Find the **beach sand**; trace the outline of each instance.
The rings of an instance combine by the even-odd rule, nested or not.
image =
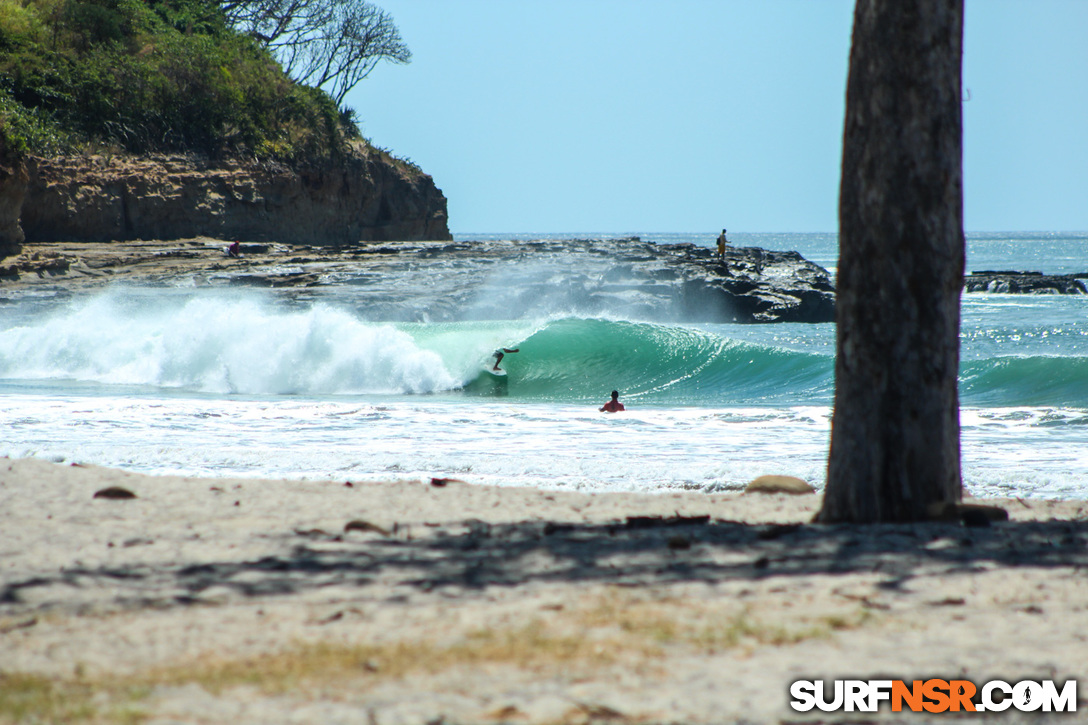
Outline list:
[[[929,722],[949,715],[793,712],[788,687],[795,679],[860,679],[1080,680],[1079,710],[1060,722],[1088,722],[1088,501],[986,501],[1007,508],[1011,521],[978,528],[952,524],[832,526],[809,524],[820,503],[818,495],[669,493],[657,495],[571,493],[464,483],[197,479],[147,476],[96,467],[0,458],[0,722],[297,723],[632,723]],[[136,499],[94,498],[106,487],[124,487]],[[998,722],[1041,721],[1011,710]]]

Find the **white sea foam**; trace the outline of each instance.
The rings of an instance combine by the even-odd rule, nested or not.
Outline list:
[[[364,323],[345,311],[321,304],[297,312],[275,308],[253,299],[196,296],[185,300],[170,298],[158,305],[139,306],[117,293],[82,302],[30,327],[15,327],[0,331],[0,375],[6,378],[73,380],[186,389],[212,393],[293,394],[428,393],[457,387],[463,381],[452,375],[437,352],[420,348],[409,335],[389,324]]]
[[[0,427],[8,432],[0,445],[0,455],[93,463],[149,473],[218,476],[381,479],[455,476],[479,483],[597,491],[618,490],[651,492],[676,489],[731,490],[764,473],[786,473],[819,482],[826,452],[829,411],[757,409],[727,410],[640,408],[621,416],[600,414],[595,406],[521,405],[484,401],[460,402],[430,398],[406,400],[323,400],[193,396],[127,396],[123,397],[10,394],[0,410]]]
[[[0,412],[0,455],[90,463],[160,474],[328,479],[425,479],[431,476],[454,476],[478,483],[592,491],[739,490],[756,475],[793,474],[821,488],[825,477],[831,410],[824,406],[707,409],[632,406],[624,415],[601,415],[593,405],[517,405],[499,401],[455,401],[425,397],[390,399],[330,399],[136,395],[118,395],[6,394]],[[1051,428],[1029,410],[1022,417],[1009,410],[996,424],[988,410],[967,409],[963,417],[963,476],[969,495],[1088,498],[1088,482],[1075,472],[1088,469],[1088,450],[1080,445],[1086,425]]]

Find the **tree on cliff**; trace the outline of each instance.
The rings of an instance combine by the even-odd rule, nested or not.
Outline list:
[[[411,53],[387,12],[363,0],[225,0],[221,6],[231,26],[257,39],[270,49],[290,76],[299,83],[325,89],[339,106],[344,96],[383,60],[399,63],[410,62]]]
[[[818,520],[863,522],[924,520],[930,504],[961,500],[958,404],[959,321],[965,250],[962,219],[962,119],[961,96],[963,0],[857,0],[848,78],[839,216],[836,387],[826,494]]]

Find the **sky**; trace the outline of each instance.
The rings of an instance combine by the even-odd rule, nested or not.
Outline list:
[[[381,64],[347,96],[344,103],[356,110],[364,137],[431,174],[448,199],[450,230],[456,234],[681,232],[835,232],[853,0],[372,0],[391,14],[414,58],[408,65]],[[965,225],[966,231],[1086,231],[1088,222],[1088,0],[966,0],[964,139]]]

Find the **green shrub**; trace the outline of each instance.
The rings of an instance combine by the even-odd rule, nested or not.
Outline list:
[[[0,0],[0,135],[10,147],[25,153],[51,154],[81,146],[114,145],[132,152],[196,152],[212,156],[256,156],[294,162],[335,158],[358,133],[352,113],[341,112],[326,92],[293,83],[262,45],[228,28],[217,3],[205,0]]]
[[[72,141],[69,134],[49,117],[38,109],[26,108],[14,100],[7,89],[0,86],[0,140],[10,153],[23,154],[31,152],[48,155],[65,153],[74,151],[78,145]]]

